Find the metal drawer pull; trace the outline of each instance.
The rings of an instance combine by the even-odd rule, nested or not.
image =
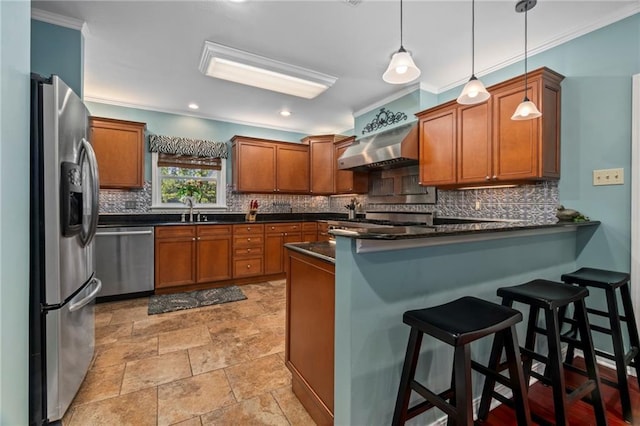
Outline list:
[[[97,232],[96,235],[99,236],[117,236],[138,235],[150,235],[154,232],[149,230],[147,231],[132,231],[116,232],[110,231],[112,232]]]
[[[247,241],[250,242],[251,240],[251,238],[247,238]]]
[[[247,266],[247,269],[250,269],[251,267],[251,266],[249,263]]]

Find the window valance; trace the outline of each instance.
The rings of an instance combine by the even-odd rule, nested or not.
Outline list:
[[[228,145],[224,142],[217,142],[206,140],[183,138],[185,137],[173,137],[158,135],[150,135],[149,140],[149,150],[152,152],[177,155],[182,155],[194,157],[199,157],[220,158],[224,159],[228,158]]]

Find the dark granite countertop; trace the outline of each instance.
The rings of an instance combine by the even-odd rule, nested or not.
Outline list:
[[[140,213],[136,214],[101,214],[99,217],[99,227],[131,226],[183,225],[229,224],[260,223],[287,222],[299,222],[325,220],[345,220],[348,214],[334,213],[270,213],[258,214],[255,222],[247,222],[245,214],[241,213],[202,213],[207,217],[207,221],[195,222],[181,222],[181,213],[177,214],[149,214]]]
[[[329,241],[321,241],[319,242],[312,242],[290,243],[285,244],[285,247],[298,252],[303,253],[322,260],[335,264],[335,242]]]
[[[595,226],[599,225],[600,221],[570,222],[557,222],[553,223],[547,222],[515,221],[500,221],[496,222],[489,222],[467,223],[436,225],[431,227],[427,226],[402,226],[371,228],[356,228],[347,230],[339,229],[330,230],[330,234],[358,239],[393,240],[421,238],[433,238],[449,236],[488,233],[517,231],[524,230],[547,229],[573,227]]]

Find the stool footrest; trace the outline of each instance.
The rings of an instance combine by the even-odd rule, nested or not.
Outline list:
[[[446,400],[452,398],[454,394],[453,389],[448,389],[440,394],[436,394],[425,387],[417,381],[413,380],[410,385],[411,389],[415,391],[427,400],[411,408],[407,412],[407,419],[410,419],[435,406],[450,416],[455,416],[456,412],[455,407],[448,403]]]
[[[530,374],[533,377],[537,379],[544,384],[548,386],[552,386],[552,384],[553,384],[551,379],[535,371],[531,371]]]
[[[548,358],[527,348],[523,347],[520,347],[521,354],[522,354],[537,361],[542,362],[546,364],[548,364]]]
[[[611,354],[607,353],[597,349],[594,349],[595,356],[596,355],[610,360],[615,361],[615,356]]]
[[[593,391],[596,387],[595,381],[591,379],[587,380],[577,388],[567,395],[567,402],[570,404],[578,400],[582,399]]]
[[[533,328],[536,333],[545,335],[547,334],[547,330],[544,328],[537,326]]]
[[[492,394],[492,397],[502,403],[513,409],[515,405],[512,399],[506,397],[499,393],[494,391]]]
[[[568,343],[574,346],[576,346],[582,348],[582,342],[578,339],[573,336],[570,336],[571,332],[569,332],[565,334],[560,336],[560,340],[563,342]]]
[[[472,369],[478,371],[484,375],[491,378],[495,380],[499,383],[507,387],[511,388],[512,386],[509,379],[498,373],[477,362],[472,360],[471,363]]]
[[[591,324],[590,327],[591,331],[597,331],[597,332],[609,335],[612,335],[612,330],[608,328],[593,324]]]
[[[592,308],[587,308],[586,311],[590,314],[596,315],[602,317],[607,318],[611,317],[609,313],[604,311]],[[626,322],[629,321],[627,317],[623,315],[619,315],[619,319]]]

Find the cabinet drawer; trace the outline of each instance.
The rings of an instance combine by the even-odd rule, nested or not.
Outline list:
[[[329,226],[327,222],[318,222],[317,227],[318,232],[324,232],[324,233],[328,232],[328,226]]]
[[[176,226],[160,226],[155,228],[155,237],[160,239],[165,238],[190,237],[195,237],[196,233],[196,226],[186,226],[178,225]]]
[[[283,223],[281,224],[269,224],[265,225],[265,233],[274,233],[295,232],[299,232],[301,228],[301,223],[289,223],[285,224]]]
[[[303,222],[302,225],[302,230],[306,232],[307,231],[316,231],[318,226],[317,222]]]
[[[263,247],[261,246],[259,247],[250,247],[234,248],[234,257],[253,257],[257,255],[262,255],[263,253]]]
[[[233,243],[234,248],[262,246],[264,242],[264,239],[262,235],[256,236],[250,235],[245,236],[234,236]]]
[[[263,261],[261,257],[257,257],[253,258],[240,259],[234,260],[234,277],[244,277],[258,275],[263,275]]]
[[[233,225],[233,231],[234,235],[251,235],[262,234],[264,231],[264,225],[260,224],[259,225],[253,224],[244,224],[242,225]]]
[[[199,225],[197,228],[197,235],[200,236],[223,235],[231,235],[232,231],[232,225]]]

